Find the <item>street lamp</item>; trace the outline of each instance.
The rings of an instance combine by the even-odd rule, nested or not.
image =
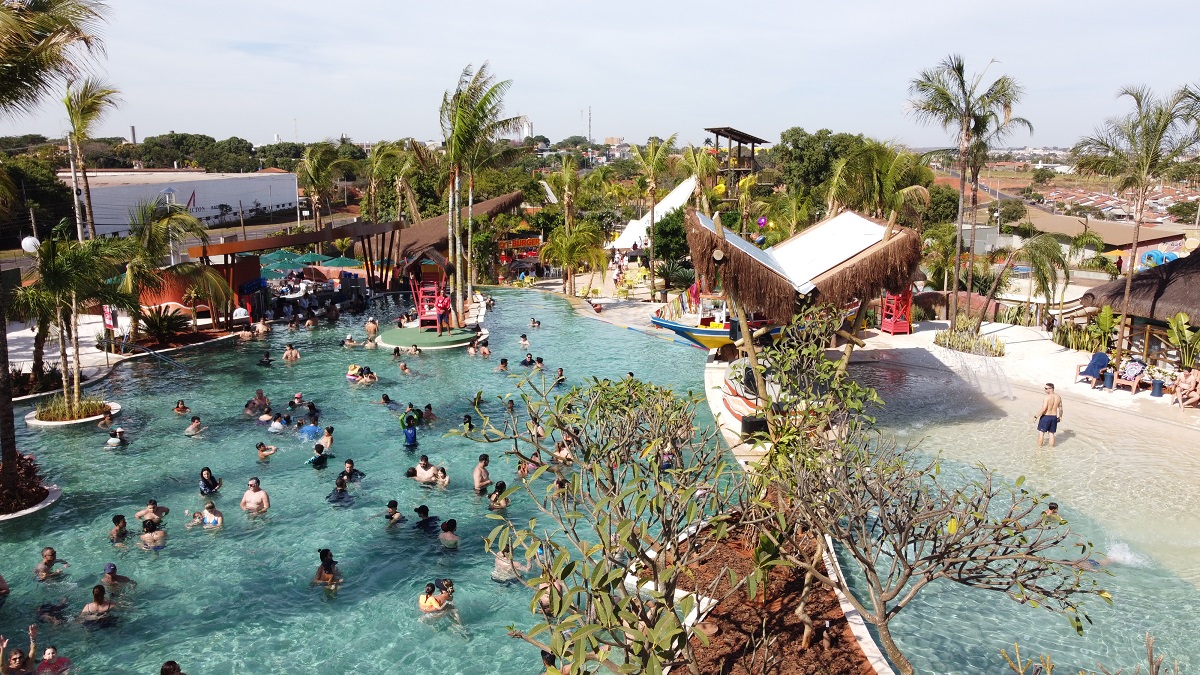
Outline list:
[[[31,254],[36,253],[41,243],[35,236],[29,236],[22,239],[21,246],[24,251]]]

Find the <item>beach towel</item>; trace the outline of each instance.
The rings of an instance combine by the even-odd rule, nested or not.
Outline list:
[[[1120,370],[1119,379],[1127,381],[1139,380],[1146,369],[1146,363],[1136,360],[1128,360]]]
[[[1093,354],[1086,368],[1080,374],[1081,377],[1099,378],[1102,371],[1107,368],[1110,362],[1110,357],[1105,353],[1099,352]]]

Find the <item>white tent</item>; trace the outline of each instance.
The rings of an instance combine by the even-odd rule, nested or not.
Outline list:
[[[662,199],[653,210],[656,221],[673,211],[685,205],[693,193],[696,185],[696,179],[694,175],[683,181]],[[623,250],[632,249],[635,243],[641,246],[650,226],[650,211],[640,219],[630,221],[618,238],[607,246],[608,249],[618,249]]]

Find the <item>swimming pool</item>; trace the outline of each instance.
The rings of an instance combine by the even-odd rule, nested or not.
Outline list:
[[[1040,393],[1012,387],[1013,399],[985,396],[950,372],[856,364],[851,371],[857,379],[876,388],[887,403],[878,415],[881,426],[932,454],[940,453],[952,473],[981,462],[1011,480],[1025,475],[1027,488],[1049,493],[1074,530],[1083,534],[1112,561],[1100,584],[1113,593],[1114,606],[1092,599],[1085,609],[1095,623],[1079,638],[1062,617],[1018,604],[997,593],[962,588],[947,582],[930,585],[893,623],[893,636],[919,672],[1007,672],[999,650],[1019,641],[1023,656],[1050,653],[1063,672],[1094,671],[1098,661],[1112,669],[1144,662],[1144,637],[1148,631],[1157,638],[1156,650],[1179,662],[1183,672],[1193,672],[1200,664],[1200,580],[1200,468],[1195,431],[1155,425],[1127,413],[1084,405],[1067,398],[1056,449],[1037,449],[1032,417],[1040,403]]]
[[[533,291],[503,290],[484,323],[491,331],[492,358],[469,357],[463,350],[405,358],[417,376],[403,379],[386,351],[341,350],[336,344],[350,332],[361,340],[366,316],[348,317],[313,332],[289,332],[279,325],[266,341],[208,346],[176,356],[186,370],[143,359],[121,365],[102,387],[125,407],[118,421],[133,442],[115,452],[103,449],[104,434],[95,428],[37,431],[18,425],[19,447],[36,455],[49,478],[65,488],[63,500],[45,513],[0,526],[0,571],[12,587],[12,596],[0,611],[0,632],[24,649],[24,632],[39,604],[67,596],[73,614],[79,612],[108,561],[140,584],[122,598],[119,627],[91,632],[76,624],[40,627],[39,645],[55,645],[85,673],[155,672],[165,659],[177,659],[187,672],[211,674],[280,672],[431,673],[535,673],[539,660],[536,650],[505,635],[506,625],[532,625],[527,589],[500,587],[488,579],[493,563],[480,541],[495,525],[471,489],[471,472],[481,451],[492,454],[492,479],[513,482],[515,470],[498,448],[442,435],[471,411],[470,399],[482,389],[486,408],[499,409],[496,396],[516,391],[516,381],[492,371],[504,356],[514,365],[528,351],[544,357],[549,371],[562,366],[570,384],[591,376],[618,378],[633,370],[639,378],[699,391],[705,353],[576,315],[565,300]],[[322,473],[304,465],[312,446],[290,434],[275,436],[242,415],[242,406],[260,386],[275,403],[300,392],[320,405],[323,425],[335,426],[334,459]],[[130,521],[149,497],[170,508],[168,547],[160,553],[115,548],[107,539],[111,515],[122,512]],[[410,519],[417,504],[427,504],[434,515],[458,520],[461,550],[445,553],[436,539],[402,525],[388,531],[378,517],[391,498]],[[466,635],[418,621],[416,596],[433,577],[453,577]],[[203,505],[195,483],[203,465],[225,480],[224,495],[215,501],[227,519],[221,531],[185,530],[183,511]],[[397,418],[375,402],[384,392],[400,403],[431,404],[442,420],[421,435],[418,453],[405,452]],[[324,499],[346,457],[367,474],[350,508],[332,508]],[[308,587],[323,547],[331,548],[347,581],[335,598]],[[446,491],[420,487],[402,475],[421,453],[448,468],[452,483]],[[268,517],[250,521],[237,507],[248,477],[259,476],[273,503]],[[36,584],[31,576],[42,546],[52,546],[72,565],[62,582]],[[365,389],[348,385],[343,373],[350,362],[371,365],[382,381]],[[181,397],[209,428],[200,438],[183,437],[187,419],[170,411]],[[264,348],[279,360],[285,343],[293,341],[303,356],[297,365],[255,366]],[[280,446],[281,452],[260,465],[253,448],[258,440]],[[517,499],[508,514],[519,521],[535,514]],[[393,307],[376,314],[384,326],[397,313]],[[519,346],[518,334],[529,334],[530,349]],[[541,329],[527,328],[532,315],[542,321]]]

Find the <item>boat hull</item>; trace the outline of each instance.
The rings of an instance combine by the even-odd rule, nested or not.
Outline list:
[[[707,327],[691,326],[658,317],[652,316],[651,321],[654,326],[669,330],[691,342],[707,349],[716,349],[734,342],[729,336],[729,327]],[[778,337],[782,327],[776,326],[771,328],[769,334],[773,337]]]

